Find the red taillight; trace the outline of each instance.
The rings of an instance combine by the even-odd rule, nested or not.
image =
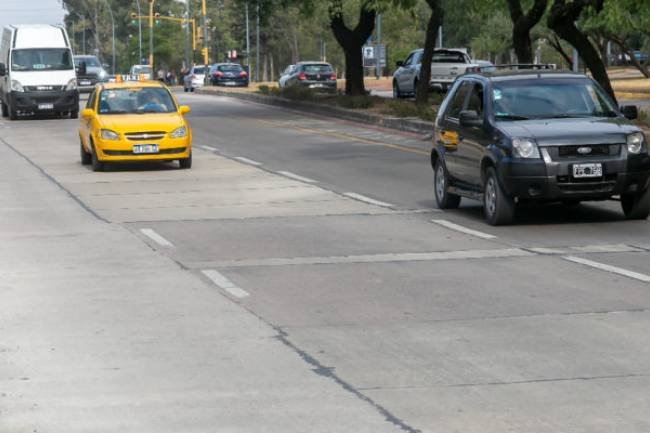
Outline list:
[[[301,73],[297,75],[297,78],[300,80],[305,80],[306,78],[306,77],[305,73]]]
[[[219,77],[223,76],[224,75],[223,72],[219,71],[216,71],[214,74],[214,76]]]
[[[239,75],[241,77],[247,77],[247,75],[248,75],[246,71],[241,71]]]
[[[333,72],[330,76],[330,80],[337,80],[337,75],[334,73]]]

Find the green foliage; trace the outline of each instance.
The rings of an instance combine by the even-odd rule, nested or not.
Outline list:
[[[434,121],[438,113],[432,104],[418,105],[413,101],[401,100],[387,100],[380,110],[380,112],[384,114],[402,118],[417,118],[428,121]]]
[[[315,91],[309,88],[301,86],[291,86],[280,89],[280,96],[289,99],[301,101],[312,101],[316,99],[317,95]]]
[[[367,95],[357,96],[349,96],[341,94],[336,96],[336,105],[337,105],[343,108],[352,109],[368,109],[374,107],[377,97]]]

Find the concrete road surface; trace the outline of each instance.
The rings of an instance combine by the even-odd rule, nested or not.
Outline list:
[[[650,222],[624,220],[617,202],[585,204],[570,208],[555,205],[521,208],[517,225],[497,228],[484,225],[479,204],[466,200],[457,211],[441,212],[434,206],[428,141],[420,137],[221,97],[180,94],[181,103],[191,105],[195,168],[180,171],[175,164],[129,164],[98,174],[79,164],[76,120],[0,120],[0,188],[3,205],[0,209],[0,432],[384,432],[471,433],[650,432]]]

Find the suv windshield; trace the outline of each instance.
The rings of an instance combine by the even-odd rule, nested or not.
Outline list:
[[[98,110],[99,114],[131,114],[154,113],[168,113],[176,111],[175,105],[168,91],[163,88],[143,88],[104,89],[99,96],[99,105]]]
[[[77,67],[82,63],[80,62],[85,62],[87,67],[100,67],[101,65],[96,57],[75,57],[74,62]]]
[[[465,63],[465,56],[463,53],[445,52],[434,52],[432,60],[433,63]]]
[[[11,60],[11,67],[13,71],[34,71],[57,70],[68,70],[73,69],[73,64],[71,50],[63,48],[51,49],[40,49],[17,49],[12,51]]]
[[[312,74],[324,73],[328,73],[332,72],[332,69],[330,65],[305,65],[301,68],[305,73]]]
[[[223,65],[218,67],[218,70],[224,72],[239,72],[244,69],[239,65]]]
[[[561,118],[584,117],[617,117],[617,111],[610,99],[601,88],[588,79],[548,79],[523,79],[495,83],[492,90],[492,98],[494,105],[495,118],[503,120],[523,120],[531,118]]]

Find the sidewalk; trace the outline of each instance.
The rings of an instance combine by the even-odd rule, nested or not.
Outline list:
[[[319,372],[272,328],[221,294],[215,287],[156,252],[125,227],[100,220],[20,153],[34,139],[64,145],[71,137],[49,134],[46,123],[27,125],[27,121],[10,130],[0,125],[0,155],[5,165],[0,174],[0,333],[0,432],[96,433],[107,432],[161,433],[250,432],[377,432],[396,431],[376,409]],[[68,178],[87,175],[80,167],[70,171]]]

